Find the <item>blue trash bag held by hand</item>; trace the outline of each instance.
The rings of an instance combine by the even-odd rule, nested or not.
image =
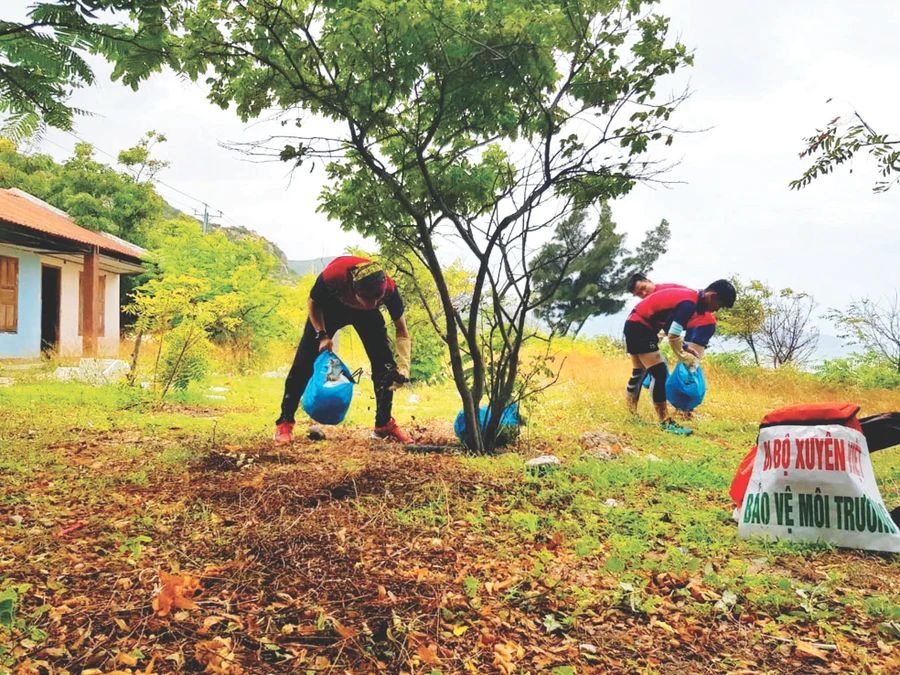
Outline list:
[[[497,440],[499,446],[504,446],[516,440],[522,423],[519,413],[519,405],[516,403],[505,408],[501,415],[500,425]],[[465,413],[463,409],[457,416],[454,425],[454,430],[459,440],[466,446],[466,435],[467,429],[465,421]],[[489,408],[486,404],[480,408],[480,419],[482,430],[486,426],[489,416]]]
[[[693,375],[684,363],[679,363],[668,377],[666,384],[667,399],[676,409],[690,412],[701,404],[705,396],[707,387],[702,369],[699,365]]]
[[[346,417],[353,395],[354,377],[345,364],[336,355],[329,351],[323,351],[314,362],[313,373],[302,396],[302,406],[307,415],[320,424],[331,425],[339,424]]]

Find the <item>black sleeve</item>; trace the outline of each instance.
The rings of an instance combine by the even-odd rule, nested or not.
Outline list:
[[[404,304],[400,295],[399,289],[395,288],[391,294],[385,299],[384,304],[387,308],[392,321],[396,321],[402,317],[404,313]]]
[[[309,296],[316,304],[321,305],[325,304],[329,300],[331,293],[321,273],[317,278],[310,292]]]

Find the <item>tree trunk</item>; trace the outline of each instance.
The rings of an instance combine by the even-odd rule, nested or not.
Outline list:
[[[748,339],[748,343],[751,349],[754,358],[755,364],[758,368],[760,366],[760,362],[758,353],[752,336]]]
[[[144,333],[142,329],[137,335],[132,355],[131,364],[131,369],[128,376],[128,384],[133,385],[136,378],[137,366]]]
[[[453,306],[448,287],[434,249],[428,236],[426,223],[417,220],[420,240],[427,264],[439,294],[444,312],[446,328],[446,338],[454,380],[463,403],[463,408],[467,431],[467,445],[472,452],[483,454],[485,450],[480,428],[480,421],[478,411],[478,400],[473,397],[473,393],[466,381],[459,341],[459,333],[457,323],[457,312]],[[473,361],[481,356],[477,353],[473,352]]]

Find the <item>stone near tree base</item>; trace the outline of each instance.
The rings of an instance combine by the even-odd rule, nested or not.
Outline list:
[[[525,462],[525,469],[528,474],[534,476],[539,476],[544,475],[558,468],[561,464],[560,459],[552,455],[545,455],[533,458]]]
[[[317,425],[312,425],[308,430],[308,438],[313,441],[321,441],[326,440],[326,435],[325,431],[322,427]]]

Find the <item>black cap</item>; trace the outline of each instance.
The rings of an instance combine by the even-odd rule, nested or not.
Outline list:
[[[736,291],[732,283],[725,279],[720,279],[709,285],[705,290],[716,293],[720,306],[727,308],[732,308],[736,300]]]

